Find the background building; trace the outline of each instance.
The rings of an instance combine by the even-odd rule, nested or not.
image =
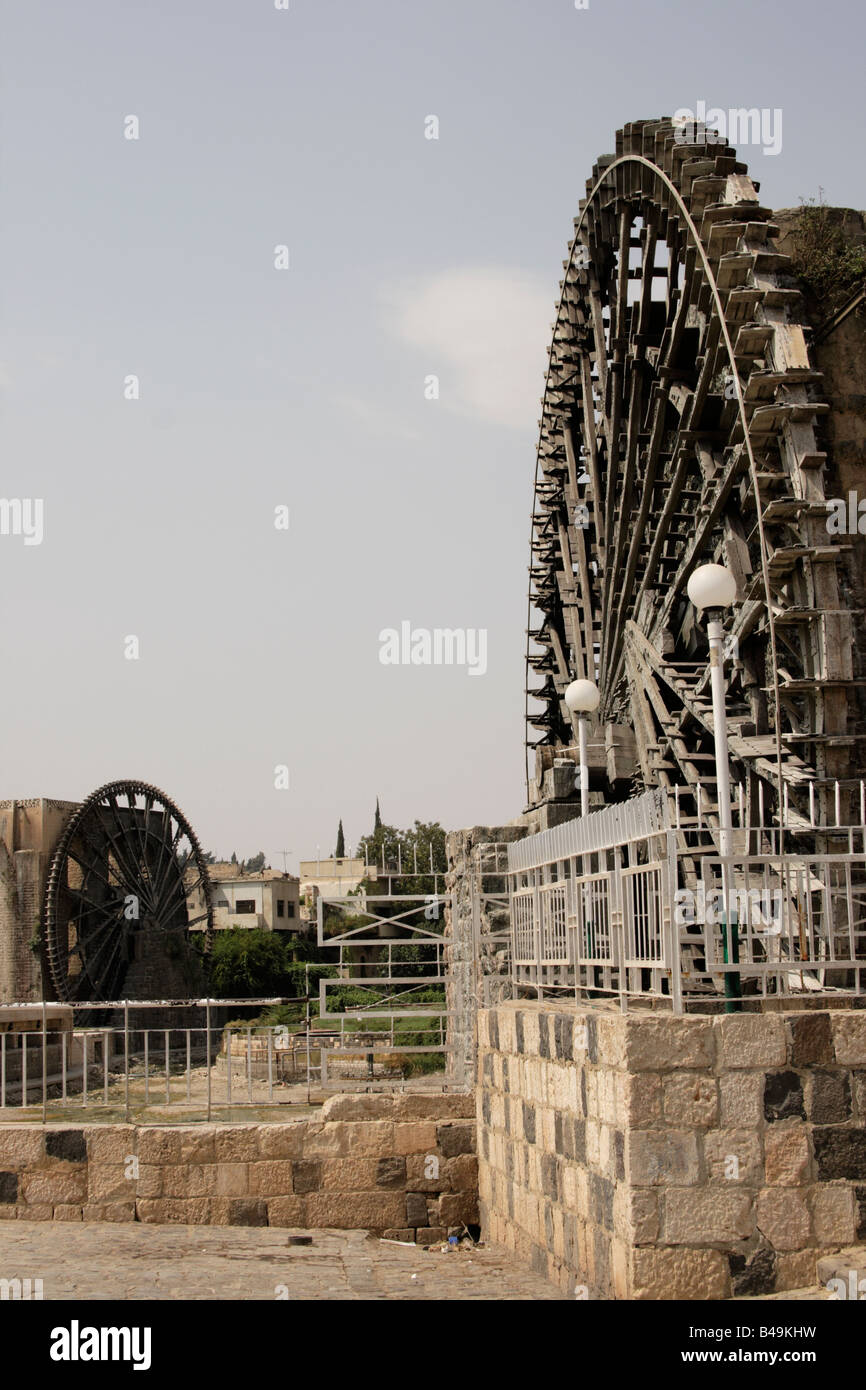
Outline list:
[[[243,875],[238,865],[219,863],[209,867],[213,889],[214,923],[217,930],[228,930],[233,928],[296,931],[300,929],[300,883],[297,877],[278,871],[267,869],[258,874]]]

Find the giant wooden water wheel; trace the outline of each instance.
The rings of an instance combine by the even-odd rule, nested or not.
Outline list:
[[[617,134],[616,153],[598,160],[577,216],[552,338],[539,438],[532,525],[527,662],[527,741],[536,754],[535,779],[526,768],[530,804],[545,801],[557,759],[574,755],[575,732],[562,696],[571,679],[589,676],[601,688],[592,782],[610,801],[649,787],[677,787],[686,798],[701,784],[711,820],[715,781],[706,638],[685,590],[692,570],[707,561],[723,562],[737,577],[738,599],[727,621],[731,646],[726,669],[732,770],[745,791],[749,824],[777,822],[787,802],[787,824],[806,824],[811,803],[828,808],[839,781],[845,797],[861,774],[854,698],[853,624],[846,597],[844,537],[828,534],[820,378],[811,367],[797,282],[775,244],[772,217],[734,149],[710,133],[684,130],[665,119],[632,123]]]
[[[48,963],[56,998],[65,1001],[101,1001],[125,998],[166,998],[179,991],[182,998],[190,992],[185,986],[186,966],[195,965],[192,934],[199,936],[204,955],[210,951],[214,930],[210,883],[205,859],[193,829],[177,806],[159,788],[138,781],[119,781],[100,787],[68,818],[48,869],[43,910],[43,925]]]

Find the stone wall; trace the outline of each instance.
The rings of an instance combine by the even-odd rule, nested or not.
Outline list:
[[[483,1235],[512,1249],[567,1291],[584,1285],[590,1297],[629,1299],[713,1299],[814,1285],[818,1257],[866,1239],[866,1010],[685,1017],[520,1001],[479,1013],[479,1194]]]
[[[392,1238],[429,1244],[478,1223],[474,1096],[334,1096],[326,1102],[319,1117],[280,1124],[166,1126],[100,1125],[61,1128],[14,1124],[0,1125],[0,1219],[130,1221],[164,1223],[280,1226],[306,1228],[369,1229]]]

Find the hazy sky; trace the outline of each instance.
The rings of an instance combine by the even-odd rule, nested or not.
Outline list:
[[[2,495],[44,500],[43,543],[0,535],[3,656],[0,796],[80,799],[104,781],[129,775],[157,783],[184,808],[206,846],[220,853],[266,851],[274,865],[332,851],[339,816],[351,846],[370,828],[377,793],[385,820],[438,819],[450,827],[507,820],[523,809],[523,656],[534,449],[549,330],[573,217],[592,165],[624,122],[706,104],[783,110],[782,153],[743,152],[769,206],[790,206],[824,188],[827,202],[866,206],[866,164],[861,153],[863,12],[847,0],[653,4],[648,0],[511,0],[291,0],[286,13],[269,0],[5,0],[0,41]],[[379,631],[407,620],[416,627],[486,629],[487,668],[381,665]],[[425,377],[439,376],[439,400],[425,400]],[[276,507],[290,508],[289,531],[274,528]],[[274,787],[276,766],[289,767],[289,790]],[[129,376],[139,377],[139,400],[123,398]],[[439,140],[424,138],[428,116],[439,118]],[[278,245],[288,246],[289,269],[274,268]],[[124,138],[127,116],[139,119],[138,140]]]

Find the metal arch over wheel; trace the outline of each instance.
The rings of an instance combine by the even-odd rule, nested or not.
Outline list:
[[[109,1000],[125,997],[124,987],[131,967],[144,950],[177,955],[178,944],[195,931],[201,931],[206,954],[213,942],[213,911],[207,866],[195,833],[176,805],[158,788],[139,781],[117,781],[97,789],[69,819],[54,853],[47,877],[43,916],[47,954],[53,986],[58,1000]]]
[[[712,132],[663,119],[630,124],[617,134],[616,153],[599,159],[581,202],[554,326],[540,428],[532,525],[527,656],[527,744],[536,754],[535,780],[526,768],[529,803],[546,800],[557,756],[574,756],[575,728],[562,696],[573,678],[594,679],[602,692],[594,740],[593,785],[618,801],[644,788],[677,786],[697,800],[699,783],[710,822],[716,797],[706,637],[685,592],[690,574],[699,563],[724,563],[737,577],[737,601],[727,616],[730,749],[735,779],[743,784],[749,824],[770,823],[788,802],[788,825],[806,824],[811,798],[831,807],[835,781],[856,776],[852,614],[845,603],[844,548],[827,529],[824,457],[816,433],[822,413],[820,379],[810,366],[796,279],[772,240],[777,230],[736,152]]]

